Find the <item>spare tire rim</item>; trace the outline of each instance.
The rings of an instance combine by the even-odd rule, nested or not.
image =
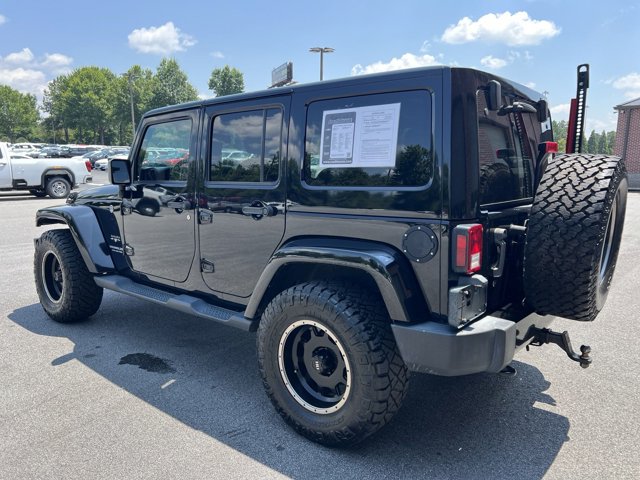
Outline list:
[[[279,342],[278,359],[280,374],[287,389],[294,399],[305,409],[318,414],[329,414],[337,411],[346,403],[351,389],[352,377],[350,364],[344,348],[334,333],[328,328],[317,321],[304,319],[294,322],[284,331]]]
[[[612,257],[613,257],[614,240],[616,232],[619,227],[618,216],[618,204],[620,200],[620,189],[618,189],[615,196],[608,219],[603,240],[602,250],[600,258],[599,273],[599,285],[602,285],[606,281],[607,275],[610,270]]]
[[[54,303],[59,303],[62,297],[64,284],[63,275],[60,262],[57,256],[53,251],[49,250],[44,254],[41,266],[41,277],[45,292],[48,298]]]

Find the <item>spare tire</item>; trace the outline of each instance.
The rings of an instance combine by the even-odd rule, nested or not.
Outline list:
[[[627,195],[627,177],[623,160],[617,157],[601,155],[570,154],[557,156],[548,164],[536,192],[527,227],[524,266],[524,285],[527,303],[533,307],[537,313],[557,316],[580,321],[593,321],[604,306],[615,268],[622,235]]]

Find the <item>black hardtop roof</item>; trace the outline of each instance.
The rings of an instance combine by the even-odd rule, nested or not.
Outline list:
[[[474,75],[480,73],[503,83],[511,84],[514,88],[532,99],[539,98],[540,94],[523,85],[489,73],[466,67],[430,66],[377,73],[347,77],[337,79],[298,84],[218,97],[163,107],[151,110],[145,113],[144,117],[168,113],[198,107],[270,97],[311,90],[327,89],[361,83],[367,83],[384,82],[401,78],[412,78],[421,76],[428,73],[451,71],[464,72]]]

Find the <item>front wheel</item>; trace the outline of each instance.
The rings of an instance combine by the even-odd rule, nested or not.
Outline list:
[[[51,230],[42,234],[36,245],[34,261],[34,270],[36,289],[42,306],[47,314],[55,321],[63,323],[79,322],[86,319],[97,311],[101,303],[103,293],[103,289],[97,286],[86,266],[69,230]]]
[[[311,440],[330,446],[344,446],[357,443],[375,432],[391,420],[400,407],[408,387],[408,371],[398,351],[383,304],[367,292],[341,285],[312,282],[293,287],[281,293],[272,300],[265,310],[258,331],[258,354],[264,386],[275,408],[294,429]]]

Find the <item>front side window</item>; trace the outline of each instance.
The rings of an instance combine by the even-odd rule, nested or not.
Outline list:
[[[209,180],[216,182],[266,182],[275,183],[279,176],[280,152],[282,128],[282,109],[272,108],[223,114],[214,118],[211,139],[211,150]]]
[[[518,200],[533,197],[533,151],[532,144],[525,127],[525,117],[532,114],[512,113],[503,114],[488,110],[485,91],[479,90],[477,94],[478,136],[480,171],[480,204],[488,204]],[[506,98],[502,103],[506,104]]]
[[[191,141],[192,119],[181,119],[163,123],[150,125],[145,132],[141,147],[136,158],[138,181],[186,181],[188,168],[191,157]]]
[[[428,184],[433,175],[432,132],[432,114],[431,95],[426,91],[408,91],[318,101],[310,104],[307,113],[304,166],[304,182],[311,186],[361,187],[420,187]]]

